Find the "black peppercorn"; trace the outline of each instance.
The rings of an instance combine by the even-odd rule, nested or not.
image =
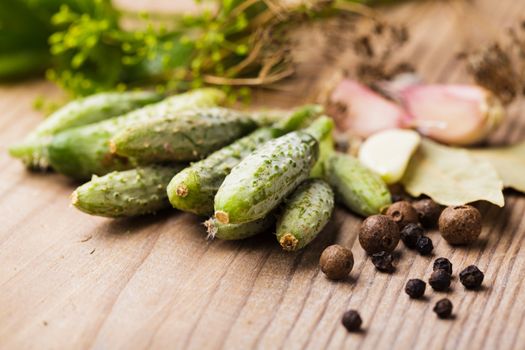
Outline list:
[[[444,270],[448,272],[450,274],[452,274],[452,264],[447,258],[441,257],[439,258],[438,258],[434,261],[433,268],[434,271],[439,270]]]
[[[394,271],[394,267],[392,263],[393,261],[393,257],[391,253],[385,251],[381,251],[381,252],[373,254],[371,260],[374,266],[380,271],[390,273]]]
[[[342,323],[346,329],[350,332],[354,332],[359,331],[360,328],[362,323],[362,320],[359,314],[356,310],[351,310],[346,311],[343,315],[342,322]]]
[[[412,298],[416,298],[414,299],[420,298],[423,296],[426,288],[426,283],[423,281],[419,279],[410,279],[407,283],[405,287],[405,292]]]
[[[428,255],[432,252],[433,248],[433,244],[431,239],[425,236],[421,236],[417,241],[416,246],[416,250],[422,255]]]
[[[448,318],[451,316],[453,307],[452,303],[449,299],[445,298],[440,300],[435,304],[433,310],[437,315],[439,318],[444,319]]]
[[[444,291],[448,289],[450,285],[451,281],[451,276],[447,271],[443,270],[435,270],[431,275],[429,279],[429,283],[434,290],[439,291]]]
[[[423,236],[424,232],[423,228],[418,224],[413,223],[409,223],[402,229],[400,234],[401,238],[401,239],[405,245],[406,246],[411,249],[415,249],[417,244],[418,239],[422,236]]]
[[[460,281],[467,289],[476,289],[480,287],[483,281],[484,277],[483,272],[479,270],[479,268],[474,265],[470,265],[462,271],[461,271],[459,275]]]
[[[397,194],[393,194],[392,193],[391,198],[392,203],[399,202],[399,201],[403,201],[404,199],[405,198],[401,195]]]

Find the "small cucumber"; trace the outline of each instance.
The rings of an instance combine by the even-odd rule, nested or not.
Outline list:
[[[304,247],[308,244],[318,235],[328,222],[332,214],[334,207],[334,194],[331,188],[325,181],[318,179],[310,179],[302,183],[285,202],[282,213],[277,223],[276,237],[283,249],[289,251],[295,251]]]
[[[128,113],[122,116],[104,121],[64,131],[54,136],[48,149],[50,164],[56,171],[77,179],[89,179],[92,174],[103,175],[116,170],[131,169],[134,165],[128,158],[119,156],[111,153],[109,146],[110,139],[119,131],[134,123],[164,116],[168,114],[190,109],[215,106],[225,98],[224,94],[219,90],[213,89],[201,89],[170,97],[162,101]]]
[[[112,118],[140,107],[160,100],[162,96],[156,93],[143,91],[145,92],[119,92],[100,93],[84,98],[75,100],[67,104],[49,116],[32,132],[28,135],[26,139],[19,144],[15,145],[10,148],[10,153],[13,157],[20,158],[28,167],[35,168],[45,168],[49,166],[49,162],[47,148],[51,141],[52,136],[62,131],[76,127],[90,124]]]
[[[380,213],[382,209],[391,204],[391,195],[386,184],[379,176],[361,164],[359,160],[349,155],[334,152],[328,159],[326,163],[326,181],[333,187],[336,194],[336,199],[341,202],[351,210],[356,213],[362,216],[368,216]]]
[[[214,151],[223,147],[256,128],[257,124],[253,119],[246,115],[229,109],[214,107],[216,108],[199,109],[174,113],[155,119],[134,124],[115,135],[110,143],[112,153],[133,159],[140,164],[144,164],[173,161],[192,161],[201,159]]]
[[[311,126],[303,131],[297,131],[268,142],[258,149],[235,166],[219,188],[214,200],[215,216],[222,224],[254,221],[265,216],[272,210],[303,181],[309,176],[310,172],[318,157],[318,141],[331,131],[333,127],[333,121],[327,117],[320,117]]]
[[[172,206],[180,210],[190,212],[203,216],[213,215],[214,203],[214,197],[223,181],[233,167],[267,141],[283,135],[298,128],[305,122],[318,115],[322,110],[318,105],[308,105],[300,108],[287,117],[270,127],[261,128],[225,147],[215,152],[203,160],[194,163],[176,175],[174,177],[168,186],[167,192]]]
[[[166,193],[166,187],[173,175],[182,169],[185,165],[175,165],[171,166],[154,166],[144,167],[123,171],[116,171],[101,177],[94,176],[92,180],[77,188],[72,195],[72,204],[80,210],[88,214],[109,217],[126,217],[149,214],[170,206]]]
[[[255,220],[255,221],[238,224],[222,224],[215,218],[211,218],[204,223],[208,233],[208,238],[212,239],[216,238],[224,240],[241,240],[256,235],[265,231],[270,230],[275,221],[274,217],[271,214],[263,218]]]

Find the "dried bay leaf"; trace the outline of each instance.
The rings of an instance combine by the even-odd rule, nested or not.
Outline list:
[[[454,148],[441,145],[427,139],[423,139],[419,149],[413,157],[401,182],[409,194],[416,197],[422,194],[427,195],[437,202],[443,205],[461,205],[480,200],[488,201],[499,206],[504,206],[503,184],[492,164],[474,157],[466,149]]]
[[[507,187],[512,188],[525,194],[525,141],[516,145],[504,147],[481,149],[471,150],[472,154],[478,159],[490,162],[496,170],[503,181],[504,186]]]

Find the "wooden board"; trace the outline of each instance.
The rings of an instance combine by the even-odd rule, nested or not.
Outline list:
[[[296,254],[283,253],[270,234],[239,242],[206,241],[199,220],[192,215],[169,212],[146,218],[129,220],[112,220],[90,217],[70,208],[69,195],[76,184],[57,174],[31,174],[5,153],[6,147],[23,137],[42,117],[31,108],[32,101],[39,95],[57,95],[58,91],[48,83],[39,81],[0,87],[0,349],[124,349],[165,348],[217,349],[279,348],[450,349],[525,349],[525,220],[525,198],[517,193],[507,193],[505,209],[483,206],[484,227],[480,242],[470,248],[451,248],[435,232],[430,234],[436,246],[433,257],[423,257],[399,247],[401,256],[395,275],[378,273],[355,240],[360,220],[343,209],[338,210],[322,236],[306,249]],[[458,33],[461,26],[469,25],[476,38],[492,35],[524,14],[525,2],[512,0],[477,0],[478,22],[469,22],[457,8],[459,1],[413,1],[390,12],[389,18],[409,23],[414,39],[403,55],[411,57],[424,78],[432,82],[464,82],[466,78],[454,55],[463,47],[479,41],[466,42]],[[342,58],[337,64],[324,65],[317,36],[313,35],[302,45],[309,48],[299,71],[300,76],[277,92],[266,92],[255,95],[255,103],[284,106],[315,100],[326,80],[346,64]],[[451,258],[456,272],[470,264],[477,264],[485,273],[484,289],[467,293],[455,277],[450,293],[437,293],[428,290],[424,301],[412,301],[402,292],[408,278],[428,279],[434,258],[439,256]],[[329,282],[318,269],[318,257],[325,246],[336,242],[352,248],[356,263],[350,279],[344,282]],[[494,137],[494,142],[514,142],[525,138],[524,102],[511,107],[509,120]],[[358,308],[364,320],[364,332],[349,335],[340,324],[341,315],[348,308]],[[454,302],[455,320],[438,320],[431,310],[435,302],[446,295]]]

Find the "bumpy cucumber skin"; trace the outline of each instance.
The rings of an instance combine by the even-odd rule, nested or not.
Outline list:
[[[151,103],[159,101],[163,96],[152,92],[123,92],[121,93],[113,92],[111,93],[101,93],[73,101],[58,110],[45,119],[22,143],[15,145],[10,148],[10,154],[14,157],[19,158],[29,167],[37,169],[41,168],[45,168],[49,166],[47,147],[51,141],[51,136],[65,130],[80,126],[91,124],[114,117]]]
[[[250,154],[259,146],[275,137],[275,130],[271,128],[262,128],[222,149],[212,154],[203,160],[195,163],[174,176],[167,189],[169,199],[173,207],[183,211],[190,212],[202,216],[212,216],[214,208],[214,197],[223,181],[233,168],[243,159]]]
[[[92,174],[103,175],[112,171],[130,169],[133,165],[129,159],[110,153],[109,143],[112,136],[133,123],[161,117],[167,114],[194,108],[211,107],[223,101],[225,97],[221,91],[214,89],[201,89],[168,98],[158,103],[146,106],[119,117],[81,127],[70,129],[55,135],[49,147],[49,158],[51,166],[58,172],[80,180],[89,179]]]
[[[174,176],[167,189],[169,199],[173,207],[183,211],[190,212],[202,216],[212,216],[214,209],[214,198],[220,186],[233,167],[263,144],[270,140],[281,136],[298,128],[305,122],[318,115],[322,110],[318,105],[308,105],[299,108],[289,116],[278,122],[274,126],[259,129],[227,146],[215,152],[206,158],[193,164]]]
[[[327,224],[333,212],[334,206],[334,194],[331,188],[325,181],[318,179],[310,179],[302,183],[285,202],[281,215],[277,223],[276,238],[285,251],[295,251],[301,249],[311,242]]]
[[[379,214],[383,208],[391,204],[391,195],[386,184],[379,176],[361,164],[358,159],[348,155],[340,153],[333,153],[326,162],[326,181],[334,188],[336,195],[336,199],[341,202],[351,210],[356,213],[362,216],[367,216]]]
[[[257,126],[256,122],[247,115],[227,109],[217,108],[200,109],[175,113],[162,118],[134,124],[113,137],[111,141],[112,152],[119,155],[135,159],[138,163],[143,164],[172,161],[192,161],[201,159],[214,151],[223,147],[249,132],[253,131]]]
[[[174,165],[172,166],[151,166],[122,171],[116,171],[100,177],[94,176],[92,180],[77,188],[72,194],[72,202],[75,207],[88,214],[107,217],[129,217],[152,213],[170,206],[166,193],[166,187],[173,175],[182,169],[185,165]]]
[[[214,200],[215,217],[222,223],[240,223],[252,221],[264,217],[272,210],[303,181],[307,178],[318,157],[319,147],[318,142],[328,134],[333,129],[333,121],[327,117],[320,117],[312,125],[303,131],[297,131],[268,142],[240,162],[225,179],[218,191]]]
[[[248,238],[266,231],[270,231],[272,226],[276,222],[272,214],[265,217],[251,222],[249,222],[238,224],[222,224],[215,218],[211,218],[204,223],[207,230],[209,239],[217,238],[223,240],[239,240]]]

